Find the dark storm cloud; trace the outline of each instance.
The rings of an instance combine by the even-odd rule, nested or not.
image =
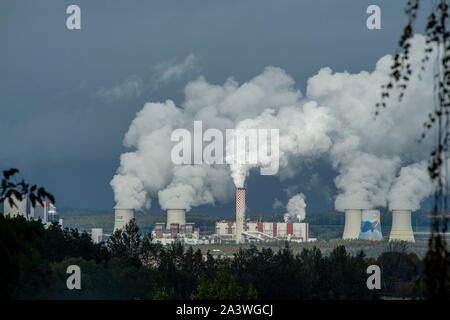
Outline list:
[[[19,167],[30,181],[42,184],[55,194],[60,205],[79,207],[113,207],[113,198],[109,182],[119,164],[119,155],[123,152],[122,139],[131,121],[146,101],[163,101],[170,98],[178,102],[182,101],[182,92],[185,82],[197,75],[191,61],[184,60],[192,53],[199,58],[195,63],[210,83],[223,83],[230,75],[241,81],[246,80],[261,72],[266,65],[280,66],[294,77],[298,86],[303,92],[308,78],[324,66],[330,66],[333,70],[355,72],[371,69],[379,57],[395,50],[398,37],[405,22],[401,1],[376,1],[382,8],[382,31],[369,31],[365,26],[365,8],[374,1],[263,1],[259,0],[229,1],[75,1],[81,7],[82,29],[70,31],[65,28],[66,9],[73,1],[30,1],[3,1],[0,5],[0,40],[2,49],[0,53],[0,166],[4,168],[12,166]],[[154,67],[168,61],[173,63],[161,73]],[[169,68],[182,65],[192,72],[182,77],[183,70]],[[154,79],[162,79],[163,85],[153,86]]]

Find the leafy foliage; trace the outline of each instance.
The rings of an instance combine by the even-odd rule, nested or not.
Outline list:
[[[236,283],[236,279],[233,275],[229,273],[227,265],[224,264],[219,266],[217,274],[214,280],[210,283],[205,274],[201,274],[198,278],[198,286],[196,290],[196,293],[191,296],[192,300],[240,300],[243,288]],[[253,296],[255,293],[253,288],[253,290]]]
[[[254,245],[247,249],[242,248],[232,257],[213,258],[211,254],[175,243],[165,247],[152,243],[150,235],[141,233],[133,220],[122,230],[116,231],[106,243],[94,244],[87,233],[72,229],[62,229],[56,223],[47,228],[39,221],[28,221],[21,216],[13,218],[0,216],[0,264],[2,268],[0,275],[0,299],[184,299],[209,299],[213,300],[240,299],[282,299],[287,300],[310,299],[377,299],[380,293],[366,288],[367,270],[368,265],[377,264],[382,268],[382,294],[388,296],[416,297],[412,290],[415,280],[422,275],[421,261],[415,254],[407,253],[404,243],[392,243],[378,259],[366,258],[362,251],[352,255],[338,242],[328,255],[324,255],[318,247],[306,248],[296,255],[288,245],[277,251],[267,248],[258,249]],[[66,286],[66,268],[73,263],[81,268],[82,290],[68,290]]]
[[[55,203],[55,200],[52,194],[48,193],[45,189],[36,185],[31,186],[24,181],[23,179],[19,182],[13,182],[12,177],[18,173],[19,173],[19,169],[12,168],[11,169],[3,171],[3,176],[0,189],[0,203],[7,201],[11,207],[16,205],[15,201],[22,201],[23,197],[28,195],[30,199],[31,203],[33,207],[38,203],[42,205],[45,198],[47,198],[53,203]]]

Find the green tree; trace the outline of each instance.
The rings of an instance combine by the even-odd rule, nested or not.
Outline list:
[[[11,168],[11,169],[3,171],[3,176],[2,181],[0,187],[0,203],[8,201],[11,206],[16,206],[15,201],[22,201],[23,197],[28,196],[33,207],[38,203],[43,204],[44,199],[48,198],[52,203],[55,203],[55,200],[52,194],[48,193],[43,187],[39,187],[36,185],[31,186],[22,179],[21,181],[17,182],[12,179],[19,171],[19,170],[15,168]]]
[[[252,285],[254,284],[250,284],[247,291],[247,299],[250,300],[257,300],[258,298],[258,294],[256,288]]]
[[[152,243],[151,233],[143,236],[139,233],[139,228],[133,218],[123,229],[118,229],[112,234],[108,240],[107,245],[109,252],[116,261],[120,261],[123,263],[138,266],[144,263],[149,264],[153,262],[158,255],[159,250],[159,246]]]
[[[221,265],[218,269],[217,275],[212,283],[210,283],[205,274],[201,274],[198,279],[198,284],[196,292],[190,296],[192,300],[237,300],[241,299],[241,295],[243,288],[236,283],[236,278],[232,275],[230,273],[226,265]]]

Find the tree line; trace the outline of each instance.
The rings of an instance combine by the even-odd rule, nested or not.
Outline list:
[[[303,299],[378,299],[383,296],[421,297],[420,280],[422,276],[422,261],[413,253],[408,253],[401,245],[392,245],[376,259],[366,257],[362,250],[353,256],[347,252],[344,246],[338,245],[326,256],[317,248],[304,249],[296,255],[288,245],[276,251],[270,248],[258,249],[254,246],[240,250],[231,257],[218,258],[178,243],[167,246],[153,243],[150,234],[141,233],[133,219],[123,230],[115,231],[107,242],[93,243],[89,234],[73,229],[63,229],[56,223],[46,228],[40,221],[27,220],[22,217],[5,217],[0,214],[0,265],[3,270],[0,274],[0,299],[181,299],[185,300],[270,299],[296,300]],[[382,290],[368,290],[366,283],[370,275],[366,273],[367,267],[373,264],[380,265]],[[68,265],[78,265],[81,270],[81,290],[69,290],[66,286]]]

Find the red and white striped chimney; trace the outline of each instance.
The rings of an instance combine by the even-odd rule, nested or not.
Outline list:
[[[237,188],[236,193],[236,243],[238,244],[243,243],[243,238],[242,234],[244,230],[244,226],[245,210],[246,204],[245,195],[246,191],[245,188]]]

